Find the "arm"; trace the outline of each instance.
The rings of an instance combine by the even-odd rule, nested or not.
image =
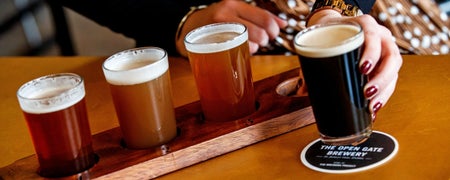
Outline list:
[[[136,42],[136,46],[157,46],[166,49],[170,55],[175,55],[179,54],[186,56],[183,40],[184,36],[191,30],[202,25],[219,22],[241,22],[249,28],[249,40],[251,53],[255,53],[260,46],[264,46],[268,44],[268,40],[274,38],[278,35],[280,27],[285,27],[288,23],[265,10],[251,5],[239,0],[199,0],[195,1],[175,0],[69,0],[49,0],[67,7],[93,20],[99,24],[107,27],[116,32],[121,33],[128,37],[133,38]],[[209,5],[208,7],[194,12],[188,16],[184,24],[180,30],[180,34],[175,43],[174,40],[180,22],[189,11],[192,6]]]
[[[49,0],[73,10],[103,26],[107,27],[113,31],[134,39],[137,47],[144,46],[157,46],[166,49],[170,55],[176,55],[176,48],[174,42],[175,34],[179,23],[183,16],[189,11],[191,6],[214,3],[216,0],[199,0],[195,1],[175,0],[88,0]]]
[[[212,23],[223,22],[238,22],[244,24],[248,29],[250,50],[252,54],[257,52],[258,48],[267,45],[269,41],[277,37],[281,28],[287,27],[287,22],[283,20],[266,10],[249,4],[241,0],[223,0],[210,5],[206,8],[196,11],[189,16],[180,32],[180,38],[176,40],[177,48],[182,55],[186,56],[186,51],[184,45],[183,39],[187,33],[197,27]]]

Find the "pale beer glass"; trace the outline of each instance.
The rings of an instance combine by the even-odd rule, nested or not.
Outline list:
[[[128,50],[117,53],[109,57],[103,64],[103,71],[106,79],[109,84],[116,112],[126,147],[132,149],[143,149],[165,144],[177,136],[177,129],[175,115],[172,98],[172,89],[169,70],[168,53],[164,50],[157,47],[142,47]]]
[[[298,33],[294,39],[294,43],[301,65],[314,115],[316,120],[316,124],[322,140],[325,144],[340,145],[356,145],[366,140],[370,135],[372,131],[372,120],[368,105],[369,101],[364,97],[363,88],[367,81],[367,77],[359,72],[359,62],[364,41],[364,35],[362,27],[357,23],[335,23],[323,24],[312,26]]]
[[[88,120],[85,101],[85,91],[83,78],[78,75],[71,73],[62,73],[44,76],[30,81],[21,86],[17,93],[18,100],[28,126],[34,146],[37,158],[39,163],[38,174],[44,177],[63,177],[81,173],[94,166],[98,159],[94,152],[92,145],[92,137]]]
[[[250,60],[250,54],[248,40],[248,30],[244,25],[237,23],[217,23],[203,26],[193,30],[186,35],[185,40],[185,44],[190,62],[192,71],[194,75],[204,116],[206,121],[229,121],[238,119],[250,115],[256,111],[255,100],[255,95],[252,76]]]

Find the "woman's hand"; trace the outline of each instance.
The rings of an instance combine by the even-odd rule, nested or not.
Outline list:
[[[223,0],[212,4],[207,7],[207,8],[196,11],[189,16],[180,32],[180,38],[176,40],[177,48],[181,55],[186,56],[186,52],[183,41],[186,34],[190,31],[198,27],[208,24],[220,22],[236,22],[244,24],[248,28],[250,51],[253,54],[261,47],[268,45],[269,41],[277,37],[281,28],[287,27],[287,22],[281,19],[268,11],[239,0]]]
[[[345,21],[357,22],[362,26],[365,38],[364,50],[359,64],[361,73],[368,75],[369,79],[368,83],[364,86],[364,91],[366,98],[370,99],[369,108],[374,116],[378,110],[386,104],[393,93],[395,89],[398,77],[398,73],[402,65],[403,60],[398,47],[395,42],[391,32],[386,27],[379,25],[373,17],[369,15],[365,15],[354,17],[349,17],[341,16],[337,11],[331,10],[321,10],[312,15],[308,23],[309,26],[314,24],[330,22]]]

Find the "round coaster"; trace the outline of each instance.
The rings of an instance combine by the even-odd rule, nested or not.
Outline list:
[[[303,164],[309,168],[318,171],[328,173],[350,173],[362,171],[376,167],[388,161],[394,157],[398,151],[398,144],[395,138],[385,133],[377,131],[373,131],[369,139],[362,143],[356,146],[348,145],[350,146],[338,146],[328,145],[321,142],[320,139],[314,141],[309,144],[302,150],[300,158]]]

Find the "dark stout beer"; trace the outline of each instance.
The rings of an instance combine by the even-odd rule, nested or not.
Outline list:
[[[364,37],[360,26],[355,24],[330,24],[326,25],[320,25],[299,33],[295,39],[296,50],[299,56],[301,67],[307,87],[318,129],[324,142],[337,145],[350,144],[354,144],[363,141],[370,135],[372,122],[368,107],[368,100],[364,97],[363,88],[367,81],[364,75],[360,73],[358,66],[359,62],[361,47],[364,41]]]

